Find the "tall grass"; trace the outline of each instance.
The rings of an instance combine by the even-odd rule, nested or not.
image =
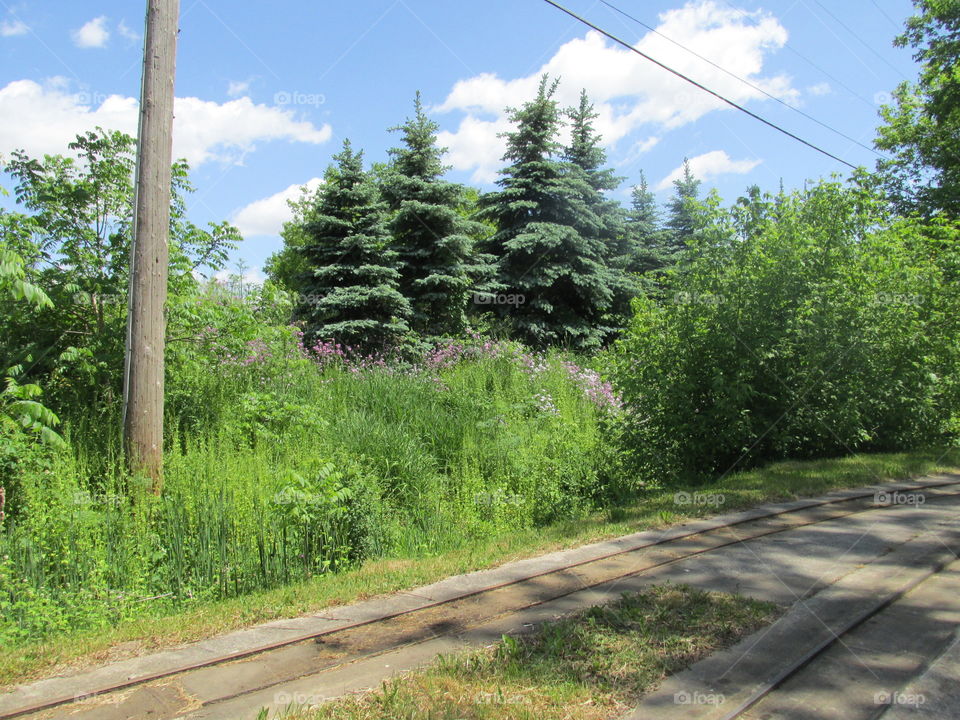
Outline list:
[[[184,358],[174,358],[169,391],[169,435],[163,496],[154,497],[124,475],[115,440],[76,418],[68,431],[73,451],[55,455],[45,471],[21,478],[17,507],[0,538],[0,640],[9,643],[120,622],[147,613],[175,611],[185,605],[275,587],[356,564],[367,557],[432,555],[491,534],[574,516],[586,510],[604,480],[597,475],[605,449],[600,430],[604,416],[617,410],[615,399],[596,376],[559,355],[535,356],[507,343],[451,344],[412,363],[323,356],[297,346],[297,338],[288,332],[232,348],[214,342]]]

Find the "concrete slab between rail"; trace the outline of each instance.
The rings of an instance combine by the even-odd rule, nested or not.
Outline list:
[[[73,673],[22,684],[0,697],[0,716],[17,712],[43,702],[71,700],[96,690],[112,687],[143,678],[173,673],[226,656],[257,652],[274,644],[294,641],[315,634],[331,632],[359,623],[370,622],[399,613],[407,612],[501,585],[517,582],[533,575],[552,572],[574,563],[585,563],[616,553],[644,548],[655,544],[721,528],[732,523],[741,523],[816,506],[826,502],[869,496],[878,492],[912,491],[927,486],[950,485],[960,482],[960,474],[942,474],[909,481],[887,483],[829,493],[820,497],[765,504],[746,510],[726,513],[664,529],[644,531],[614,539],[508,563],[496,568],[451,577],[432,584],[350,605],[332,607],[316,614],[269,622],[188,645]]]
[[[934,545],[923,541],[923,536],[902,545],[878,561],[845,576],[813,597],[799,601],[779,620],[728,649],[721,651],[666,679],[660,688],[646,697],[622,720],[730,720],[751,705],[767,691],[865,617],[895,600],[951,562],[959,566],[955,553],[960,547],[960,536],[954,533]]]
[[[929,665],[925,672],[895,693],[888,692],[884,699],[888,704],[888,709],[881,715],[881,720],[940,720],[948,718],[960,718],[960,632],[958,628],[951,643],[943,653]]]

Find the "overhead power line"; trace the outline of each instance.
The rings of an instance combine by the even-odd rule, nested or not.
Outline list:
[[[902,71],[881,55],[871,45],[865,41],[854,31],[818,0],[812,1],[823,10],[828,15],[852,36],[865,47],[876,57],[906,80],[910,79]]]
[[[795,48],[789,42],[785,42],[784,47],[819,72],[866,105],[871,108],[875,108],[876,104],[870,100],[862,96],[858,92],[823,68],[808,57]],[[745,17],[749,17],[749,13],[733,5],[727,0],[722,0],[726,5],[736,12]]]
[[[659,31],[655,28],[619,8],[606,0],[598,0],[604,5],[645,28],[651,32],[751,88],[833,133],[880,157],[884,156],[871,147],[833,127],[767,91],[763,88],[725,68]]]
[[[683,80],[715,97],[723,102],[802,144],[856,171],[856,166],[768,120],[691,78],[657,60],[651,56],[639,50],[627,42],[580,16],[553,0],[544,1],[585,25]]]

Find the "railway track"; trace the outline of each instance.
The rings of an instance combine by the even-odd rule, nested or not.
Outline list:
[[[641,533],[614,543],[597,544],[595,552],[533,572],[459,589],[452,588],[420,595],[415,591],[405,594],[413,601],[403,608],[367,613],[366,617],[337,619],[338,608],[331,609],[330,626],[189,661],[169,664],[162,669],[121,678],[92,674],[87,685],[82,677],[50,680],[19,688],[0,702],[0,720],[19,718],[137,718],[207,717],[205,711],[233,701],[263,697],[265,692],[325,673],[349,671],[350,665],[416,645],[428,646],[434,639],[461,634],[481,625],[549,604],[592,588],[604,587],[725,547],[887,507],[881,499],[894,493],[921,493],[932,500],[960,495],[960,478],[943,476],[918,482],[893,484],[760,508],[674,528],[658,533]],[[811,596],[823,587],[811,587],[807,594]]]
[[[944,536],[933,529],[895,549],[881,559],[856,570],[807,601],[799,601],[773,625],[667,679],[621,720],[800,720],[830,718],[849,720],[876,720],[898,702],[898,697],[915,704],[908,714],[912,717],[958,717],[957,712],[930,714],[916,710],[925,700],[903,691],[943,653],[950,650],[960,631],[960,559],[960,535],[954,522],[952,532]]]

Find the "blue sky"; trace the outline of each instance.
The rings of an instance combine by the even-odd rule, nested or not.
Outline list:
[[[847,168],[720,104],[634,54],[593,33],[541,0],[362,0],[352,3],[275,0],[271,3],[241,3],[224,0],[181,0],[175,151],[190,160],[197,192],[191,199],[191,220],[234,220],[247,238],[237,256],[255,268],[282,244],[277,233],[299,185],[317,180],[346,136],[365,151],[368,161],[384,161],[397,136],[386,131],[409,116],[415,91],[419,89],[450,150],[451,178],[490,189],[503,148],[497,132],[509,128],[502,107],[526,100],[544,70],[561,77],[560,100],[571,105],[583,86],[597,104],[610,162],[626,180],[616,195],[625,200],[642,169],[662,200],[669,196],[669,180],[687,156],[700,176],[731,202],[752,182],[774,191],[782,178],[788,189]],[[875,155],[790,110],[790,104],[869,147],[878,121],[877,109],[899,82],[917,75],[909,50],[892,48],[891,40],[912,9],[909,0],[690,0],[611,0],[613,4],[661,32],[657,36],[595,0],[567,0],[566,5],[609,31],[851,163],[872,166]],[[145,2],[0,0],[0,156],[20,147],[34,154],[64,152],[74,134],[97,125],[135,132]],[[670,43],[665,35],[782,100],[782,105]]]

